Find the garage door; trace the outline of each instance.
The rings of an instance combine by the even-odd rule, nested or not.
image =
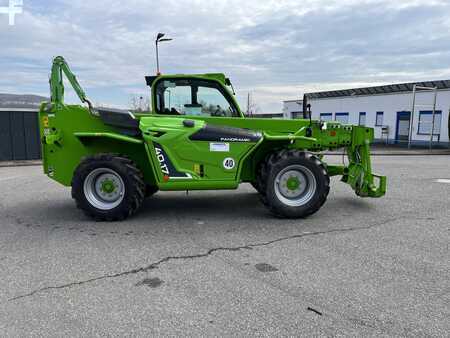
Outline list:
[[[37,112],[29,111],[0,111],[0,161],[21,160],[32,160],[41,158],[38,123],[38,116]]]

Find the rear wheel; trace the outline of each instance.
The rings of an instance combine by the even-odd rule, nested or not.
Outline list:
[[[326,200],[329,190],[329,178],[324,165],[318,158],[310,153],[297,150],[281,150],[269,156],[260,170],[259,181],[263,186],[264,193],[261,197],[264,204],[268,207],[271,212],[280,217],[295,218],[305,217],[319,210]]]
[[[104,220],[109,221],[122,220],[134,213],[140,206],[144,198],[145,187],[142,174],[136,166],[130,159],[116,155],[110,154],[98,154],[84,159],[80,164],[75,171],[72,183],[72,196],[76,201],[77,207],[81,209],[88,215],[98,220]]]

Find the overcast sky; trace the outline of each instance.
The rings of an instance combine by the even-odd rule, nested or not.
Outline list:
[[[132,93],[148,95],[143,76],[155,73],[154,38],[159,30],[175,40],[161,46],[160,56],[163,73],[183,73],[224,72],[231,78],[241,103],[249,90],[263,112],[281,112],[282,100],[299,98],[303,92],[422,80],[450,79],[450,0],[389,0],[337,0],[268,1],[260,0],[219,1],[211,0],[194,1],[172,0],[157,1],[131,0],[83,0],[35,1],[23,0],[23,13],[16,16],[15,26],[8,26],[8,16],[0,13],[0,92],[15,93],[30,93],[48,95],[48,76],[53,56],[62,55],[67,59],[88,94],[95,102],[126,106]],[[0,6],[8,6],[8,0],[0,0]]]

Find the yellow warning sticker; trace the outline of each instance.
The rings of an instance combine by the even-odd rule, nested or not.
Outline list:
[[[49,121],[48,116],[44,116],[42,119],[42,123],[44,127],[48,127],[49,125]]]

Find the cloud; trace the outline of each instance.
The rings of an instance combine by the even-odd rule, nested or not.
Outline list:
[[[251,90],[254,99],[264,112],[281,112],[281,100],[299,98],[303,91],[311,91],[404,81],[440,79],[450,77],[450,68],[447,64],[450,54],[450,25],[448,1],[361,1],[351,0],[329,1],[203,1],[181,1],[167,0],[163,2],[130,0],[126,2],[115,0],[84,1],[62,0],[49,2],[24,2],[24,13],[16,16],[16,26],[8,26],[6,17],[0,16],[0,91],[45,94],[48,90],[48,75],[52,56],[65,55],[88,94],[96,100],[117,105],[126,105],[132,92],[136,91],[139,95],[148,93],[143,76],[154,73],[154,37],[159,30],[175,38],[173,42],[161,45],[161,62],[163,71],[169,73],[225,72],[232,79],[241,102],[245,102],[246,92]],[[7,3],[0,0],[0,6]]]

